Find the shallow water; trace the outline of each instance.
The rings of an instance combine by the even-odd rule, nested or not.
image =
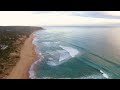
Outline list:
[[[103,79],[112,78],[117,79],[115,78],[120,78],[120,28],[118,27],[90,27],[92,28],[84,27],[43,27],[47,30],[43,30],[36,32],[36,36],[33,42],[37,47],[36,50],[37,53],[42,54],[43,57],[41,62],[36,62],[38,63],[31,65],[37,69],[33,72],[34,74],[34,78],[72,78],[91,79]]]

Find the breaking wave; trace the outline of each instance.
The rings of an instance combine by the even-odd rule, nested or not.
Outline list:
[[[31,66],[29,70],[29,78],[32,79],[36,79],[37,78],[35,72],[36,74],[36,66],[40,61],[41,63],[42,58],[43,58],[45,57],[41,57],[40,59],[34,62]]]
[[[70,57],[69,53],[64,50],[57,50],[58,53],[59,51],[60,59],[59,57],[59,62],[60,62],[66,59],[70,58]]]
[[[108,79],[110,77],[108,75],[101,70],[100,71],[104,77]]]
[[[80,53],[77,49],[70,47],[60,45],[58,46],[62,48],[62,50],[56,50],[57,53],[58,51],[59,57],[57,57],[57,59],[55,58],[56,59],[52,58],[48,58],[48,60],[47,64],[51,66],[56,66],[66,62],[67,61],[74,57]],[[54,57],[58,55],[51,54],[55,56]]]
[[[35,45],[37,46],[35,47],[39,47],[39,45],[43,45],[45,47],[43,48],[48,48],[46,49],[44,49],[42,53],[36,48],[36,53],[38,53],[38,54],[43,57],[41,57],[36,61],[32,64],[29,70],[29,78],[32,79],[39,79],[36,76],[37,63],[38,64],[42,61],[40,60],[45,60],[46,64],[50,66],[57,66],[62,64],[68,61],[73,60],[72,58],[76,57],[78,55],[80,56],[84,53],[80,50],[75,48],[72,48],[76,46],[71,47],[66,45],[65,46],[60,42],[62,41],[56,41],[58,40],[53,41],[55,40],[51,39],[55,37],[49,38],[46,36],[46,38],[44,37],[37,38],[40,36],[38,34],[38,37],[34,37],[33,41],[31,42]],[[101,70],[99,71],[100,75],[96,74],[86,76],[88,75],[85,76],[79,77],[77,78],[79,79],[98,79],[105,78],[109,78],[109,77],[106,73]],[[43,77],[43,79],[48,79],[52,77],[50,77]],[[72,79],[70,78],[63,78],[66,79]],[[70,44],[71,46],[71,43]]]
[[[73,57],[74,57],[80,52],[78,50],[71,47],[68,47],[60,45],[58,46],[60,47],[68,52],[69,52],[69,54]]]
[[[43,45],[48,47],[55,46],[59,45],[61,43],[59,42],[42,42]]]
[[[95,74],[96,75],[90,75],[81,77],[78,79],[104,79],[103,76],[102,76]]]

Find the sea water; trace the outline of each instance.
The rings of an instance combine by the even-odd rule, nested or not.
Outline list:
[[[41,30],[36,32],[35,35],[36,36],[33,41],[34,42],[32,43],[36,45],[36,53],[40,54],[41,58],[32,64],[32,65],[29,72],[30,73],[29,77],[35,79],[33,78],[48,79],[50,78],[55,79],[62,79],[60,78],[69,79],[116,79],[120,78],[120,27],[82,27],[76,26],[78,27],[42,27],[46,30]]]

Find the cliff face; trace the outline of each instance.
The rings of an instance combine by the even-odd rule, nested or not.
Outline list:
[[[24,41],[28,38],[31,33],[37,30],[41,30],[44,28],[40,27],[26,26],[0,26],[0,78],[2,78],[7,75],[8,75],[10,71],[11,71],[13,66],[15,66],[18,61],[20,57],[19,56],[21,48],[24,43]]]

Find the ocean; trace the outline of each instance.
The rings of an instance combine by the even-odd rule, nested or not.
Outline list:
[[[36,45],[36,53],[37,53],[41,56],[37,61],[32,64],[30,69],[29,72],[29,77],[32,79],[119,79],[120,77],[120,27],[93,27],[84,27],[76,26],[72,27],[42,27],[46,30],[40,30],[35,33],[35,37],[32,44]]]

